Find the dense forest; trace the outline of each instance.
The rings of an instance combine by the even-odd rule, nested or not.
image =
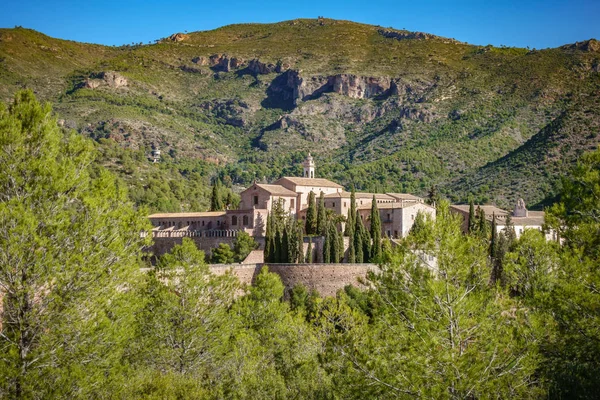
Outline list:
[[[600,149],[584,155],[563,182],[559,201],[549,209],[547,222],[564,240],[563,245],[545,241],[539,231],[526,231],[517,241],[509,231],[494,236],[482,228],[462,235],[459,217],[449,212],[447,202],[439,202],[436,221],[424,219],[399,246],[385,252],[379,271],[368,277],[366,292],[349,286],[334,298],[322,298],[300,286],[286,292],[279,278],[264,267],[252,287],[241,287],[233,275],[213,276],[209,271],[202,252],[186,239],[150,269],[141,253],[148,240],[138,234],[148,227],[144,209],[135,209],[122,182],[93,160],[99,155],[92,141],[59,126],[50,106],[38,103],[31,91],[20,91],[10,105],[0,105],[0,296],[0,398],[139,398],[172,399],[201,398],[328,398],[597,398],[600,379]],[[419,255],[423,251],[438,259],[438,270],[424,269]]]

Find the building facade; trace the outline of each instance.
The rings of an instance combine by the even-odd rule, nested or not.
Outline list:
[[[283,177],[271,184],[254,183],[240,194],[241,198],[239,209],[213,212],[171,213],[162,213],[150,215],[154,237],[188,236],[217,237],[234,237],[240,231],[244,231],[257,238],[261,238],[265,236],[267,216],[275,203],[281,203],[285,211],[301,220],[305,219],[308,206],[308,199],[311,192],[318,198],[323,192],[325,207],[338,215],[347,216],[350,209],[350,201],[351,193],[344,191],[342,186],[329,180],[315,177],[317,167],[310,153],[303,164],[303,177]],[[435,209],[424,203],[423,199],[413,195],[393,193],[384,194],[357,192],[355,196],[358,215],[362,218],[366,226],[370,226],[369,217],[373,199],[377,202],[382,223],[382,234],[391,238],[405,237],[410,230],[419,211],[435,216]]]

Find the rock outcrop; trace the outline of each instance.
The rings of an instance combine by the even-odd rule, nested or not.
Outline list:
[[[573,44],[563,46],[562,48],[573,49],[579,50],[587,52],[600,52],[600,41],[594,39],[590,39],[590,40],[583,41],[581,42],[577,42]]]
[[[249,62],[248,66],[248,70],[252,73],[256,75],[261,74],[267,74],[277,72],[281,72],[281,68],[280,65],[276,65],[271,63],[264,63],[256,59],[254,59]]]
[[[333,77],[333,92],[353,98],[361,99],[366,98],[371,98],[377,96],[394,92],[395,86],[394,82],[388,77],[366,77],[347,74],[341,74]]]
[[[109,72],[104,72],[101,74],[101,78],[107,83],[109,87],[116,88],[117,88],[129,85],[127,79],[118,73],[113,71],[107,71]]]
[[[188,35],[181,33],[175,33],[168,37],[167,40],[174,42],[179,42],[188,39]]]
[[[225,54],[215,54],[209,57],[208,64],[213,70],[217,71],[228,72],[233,69],[237,69],[247,64],[243,58],[230,57]]]
[[[113,71],[107,71],[95,74],[85,79],[81,86],[84,88],[95,89],[101,86],[107,86],[113,88],[119,88],[123,87],[128,86],[128,82],[126,78],[118,73]]]
[[[352,98],[361,99],[371,98],[382,95],[398,94],[398,87],[395,81],[388,77],[372,77],[360,76],[349,74],[341,74],[330,76],[317,76],[303,77],[297,70],[287,70],[284,81],[287,88],[295,102],[313,99],[324,93],[332,92]]]

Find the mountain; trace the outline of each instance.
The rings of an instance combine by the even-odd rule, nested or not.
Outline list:
[[[455,201],[474,200],[508,206],[521,196],[530,204],[542,204],[554,196],[560,184],[560,177],[582,152],[597,147],[599,142],[600,42],[593,40],[542,50],[472,45],[425,33],[320,18],[288,21],[272,24],[238,24],[210,31],[174,34],[153,44],[110,47],[59,40],[25,28],[0,29],[0,98],[8,102],[18,88],[31,88],[43,99],[53,102],[61,124],[96,139],[101,156],[98,161],[121,174],[136,202],[162,212],[206,208],[210,178],[217,176],[229,187],[247,185],[255,179],[270,181],[284,174],[299,174],[298,164],[309,150],[316,156],[318,174],[364,191],[407,191],[424,196],[434,184],[441,193]],[[147,158],[154,145],[162,150],[162,162],[153,165]]]

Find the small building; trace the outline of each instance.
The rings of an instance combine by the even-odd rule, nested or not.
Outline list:
[[[510,214],[512,224],[518,239],[526,229],[535,229],[543,232],[547,240],[557,240],[556,232],[552,231],[544,232],[545,213],[542,211],[531,211],[527,210],[523,199],[519,199],[516,204],[512,212],[504,210],[492,205],[475,205],[474,207],[477,215],[477,210],[480,209],[484,211],[486,220],[491,223],[494,215],[496,219],[497,232],[501,232],[506,228],[507,222],[507,218]],[[467,233],[469,222],[469,205],[451,205],[450,210],[463,216],[463,231]]]

